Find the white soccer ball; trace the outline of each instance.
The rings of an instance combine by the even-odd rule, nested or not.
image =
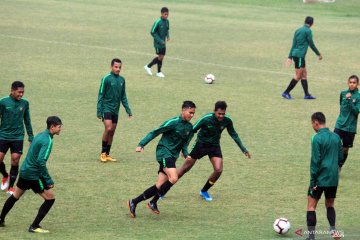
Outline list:
[[[207,74],[204,79],[205,83],[210,84],[212,84],[215,80],[215,76],[212,74]]]
[[[273,225],[273,227],[276,233],[281,234],[285,234],[290,230],[291,226],[289,220],[285,218],[279,218],[277,219],[276,219]]]

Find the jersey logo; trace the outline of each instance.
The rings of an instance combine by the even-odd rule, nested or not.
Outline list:
[[[23,109],[23,107],[20,107],[19,110],[22,111]]]

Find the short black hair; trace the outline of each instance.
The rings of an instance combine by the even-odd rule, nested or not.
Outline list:
[[[22,83],[24,82],[18,81],[14,81],[11,86],[12,91],[13,90],[17,90],[19,88],[23,88],[26,86]]]
[[[123,62],[119,59],[117,58],[113,58],[115,59],[112,59],[111,64],[111,66],[114,66],[115,61],[117,63],[121,63]]]
[[[356,79],[357,83],[359,83],[359,79],[357,75],[351,75],[348,80],[349,82],[351,78],[352,79]]]
[[[314,19],[313,17],[309,16],[308,15],[305,19],[305,24],[313,25]]]
[[[314,121],[318,121],[320,125],[321,124],[325,124],[326,123],[326,119],[324,114],[321,112],[316,112],[312,114],[311,119],[314,123]]]
[[[62,122],[60,118],[56,116],[49,116],[46,121],[47,127],[47,129],[50,129],[51,126],[55,126],[62,125]]]
[[[227,106],[226,102],[224,101],[217,101],[215,104],[214,112],[215,111],[219,110],[217,109],[226,110]]]
[[[166,7],[162,7],[161,9],[161,13],[169,12],[169,9]]]
[[[182,105],[182,109],[189,108],[196,108],[196,106],[194,102],[190,101],[186,100],[188,101],[184,101]]]

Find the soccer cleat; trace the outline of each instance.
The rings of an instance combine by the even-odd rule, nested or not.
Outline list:
[[[51,231],[42,228],[41,226],[36,227],[30,226],[28,230],[29,232],[34,233],[48,233]]]
[[[156,72],[156,76],[162,78],[166,77],[165,76],[162,72],[158,72],[157,74]]]
[[[200,196],[206,200],[207,201],[212,201],[212,199],[211,195],[207,194],[209,193],[207,192],[200,191]]]
[[[289,100],[293,99],[291,95],[289,93],[283,92],[282,95],[282,97]]]
[[[128,203],[129,210],[130,212],[130,216],[133,218],[137,217],[136,216],[135,212],[136,208],[136,204],[133,203],[132,200],[129,200]]]
[[[118,161],[117,160],[109,155],[106,155],[106,161],[114,162]]]
[[[9,187],[6,193],[9,197],[12,195],[13,195],[14,191],[13,187]]]
[[[147,205],[147,209],[148,207],[152,212],[156,214],[160,214],[160,212],[158,208],[156,203],[149,202]]]
[[[152,73],[151,68],[150,68],[146,65],[145,64],[144,68],[148,75],[152,76]]]
[[[305,94],[304,99],[309,100],[313,100],[317,98],[311,95],[306,95]]]
[[[335,239],[336,240],[337,240],[341,239],[342,235],[342,234],[334,229],[329,231],[331,232],[331,237]]]
[[[101,162],[107,162],[107,157],[106,153],[101,153],[99,159]]]
[[[3,191],[8,188],[9,184],[9,182],[10,176],[6,177],[4,177],[2,178],[1,187],[2,192]]]

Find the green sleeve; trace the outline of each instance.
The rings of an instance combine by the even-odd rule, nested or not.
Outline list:
[[[103,100],[105,95],[106,81],[106,77],[104,77],[101,82],[101,84],[99,90],[98,96],[97,109],[97,117],[101,117],[103,114]]]
[[[347,99],[348,107],[349,107],[351,112],[354,116],[358,116],[360,109],[360,101],[356,101],[355,105],[352,100],[354,99]]]
[[[47,185],[53,185],[54,183],[48,172],[48,170],[46,166],[46,163],[50,154],[52,145],[52,140],[50,139],[51,140],[47,142],[43,144],[42,144],[38,157],[38,162],[40,170],[41,177],[44,178]]]
[[[296,41],[295,36],[294,34],[292,46],[289,53],[288,58],[292,59],[292,53],[294,48],[296,44]]]
[[[193,132],[195,133],[201,128],[205,121],[205,118],[202,118],[196,122],[193,127]]]
[[[188,149],[188,145],[189,145],[194,135],[194,133],[195,132],[191,131],[186,142],[183,144],[182,148],[182,152],[185,158],[189,155]]]
[[[321,55],[320,54],[320,53],[316,47],[313,41],[312,34],[312,33],[310,30],[307,34],[307,38],[310,48],[314,51],[317,56]]]
[[[239,147],[243,153],[249,152],[248,151],[242,143],[238,135],[233,126],[233,124],[231,120],[230,119],[230,123],[227,127],[227,130],[229,134]]]
[[[317,186],[317,180],[320,163],[321,158],[320,153],[320,145],[315,135],[312,139],[312,151],[310,169],[310,187],[314,187]]]
[[[138,145],[138,146],[143,147],[145,147],[148,143],[159,135],[165,132],[172,130],[174,125],[172,124],[168,124],[168,121],[167,121],[164,123],[158,128],[154,130],[149,133],[148,133],[146,137],[142,139]]]
[[[28,137],[28,141],[31,142],[32,142],[32,141],[34,137],[31,123],[30,114],[29,104],[27,102],[27,106],[24,113],[24,121]]]
[[[161,18],[159,18],[154,24],[151,30],[151,34],[155,41],[156,42],[163,45],[166,43],[161,39],[156,30],[160,21],[161,21]]]
[[[129,116],[132,116],[132,113],[130,108],[128,102],[126,94],[125,86],[125,82],[124,82],[122,90],[122,96],[121,100],[122,104],[124,107],[126,111]]]
[[[168,24],[169,28],[167,32],[167,39],[170,39],[170,24],[168,20]]]

